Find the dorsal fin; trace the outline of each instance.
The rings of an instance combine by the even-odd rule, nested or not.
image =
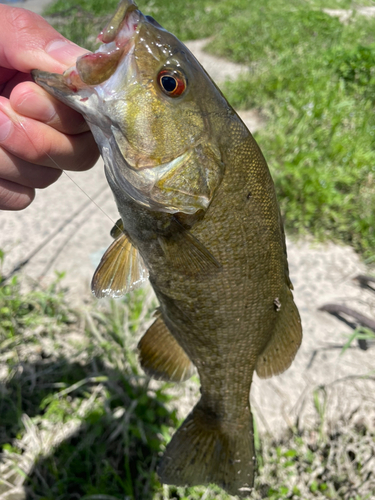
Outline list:
[[[94,274],[91,285],[91,289],[95,296],[99,298],[106,297],[112,297],[117,298],[140,286],[148,277],[148,273],[144,265],[143,260],[138,251],[133,245],[126,234],[123,231],[110,246],[103,256]]]
[[[165,324],[160,314],[155,322],[151,325],[138,344],[139,354],[139,359],[142,367],[147,374],[159,380],[180,382],[186,380],[191,377],[194,372],[194,367],[186,353],[173,336]]]

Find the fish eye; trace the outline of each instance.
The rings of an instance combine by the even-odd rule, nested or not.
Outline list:
[[[167,95],[171,97],[177,97],[182,95],[186,88],[187,80],[185,76],[181,71],[173,69],[164,69],[159,72],[158,77],[158,82],[163,92]]]

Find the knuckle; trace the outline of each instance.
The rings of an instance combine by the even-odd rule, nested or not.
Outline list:
[[[25,9],[19,8],[10,8],[9,11],[9,22],[13,29],[16,39],[21,39],[26,33],[29,39],[30,37],[30,32],[37,29],[36,25],[40,24],[39,20],[39,16]]]
[[[8,16],[9,24],[14,28],[16,35],[27,29],[30,24],[30,14],[28,10],[15,8],[10,8],[8,11]]]
[[[45,42],[41,34],[45,28],[46,22],[38,15],[25,9],[11,7],[8,12],[8,22],[13,39],[13,58],[22,58],[21,54],[27,49],[28,51],[36,49],[43,49]]]
[[[43,175],[35,179],[33,183],[32,188],[44,189],[46,188],[58,180],[62,173],[62,172],[63,171],[52,168],[45,168]]]
[[[90,168],[94,166],[99,156],[99,151],[97,150],[92,150],[89,155],[86,156],[81,165],[81,170],[86,171],[84,170],[89,170]]]
[[[77,143],[77,147],[79,147],[79,152],[75,155],[74,160],[74,166],[73,170],[85,171],[89,169],[94,166],[99,156],[99,151],[95,141],[94,140],[91,132],[89,132],[82,134],[82,137],[80,138],[79,145]]]

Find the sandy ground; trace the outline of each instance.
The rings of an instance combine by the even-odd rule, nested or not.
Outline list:
[[[254,411],[261,429],[266,429],[275,435],[294,423],[298,414],[300,425],[307,424],[317,415],[311,397],[314,390],[322,402],[328,397],[327,415],[332,418],[356,410],[374,414],[374,381],[364,378],[373,368],[374,348],[362,352],[356,344],[341,356],[341,349],[351,329],[340,321],[317,309],[326,302],[339,302],[354,307],[371,316],[375,314],[375,294],[361,288],[353,281],[353,277],[367,271],[359,258],[350,247],[301,241],[296,242],[287,240],[291,278],[295,287],[295,299],[301,314],[304,332],[303,343],[291,368],[282,375],[266,381],[255,378],[251,396]],[[83,300],[91,294],[89,284],[98,259],[111,240],[109,232],[118,215],[112,196],[104,177],[102,162],[98,162],[94,169],[84,173],[63,175],[57,184],[37,193],[36,201],[27,209],[19,213],[0,212],[0,247],[7,253],[3,269],[5,274],[41,246],[23,270],[32,279],[43,282],[51,279],[57,270],[66,272],[65,281],[73,297]],[[245,68],[208,56],[201,51],[205,41],[192,42],[189,46],[216,81],[239,75]],[[266,126],[255,112],[249,111],[242,115],[251,132],[260,126]],[[44,5],[40,0],[30,0],[24,4],[15,4],[40,12]]]

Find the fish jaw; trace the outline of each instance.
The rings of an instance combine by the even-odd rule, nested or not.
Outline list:
[[[88,121],[96,121],[98,114],[95,110],[99,107],[99,100],[97,94],[90,88],[72,89],[67,83],[63,75],[37,70],[31,71],[34,81],[57,99],[70,107],[83,114]]]

